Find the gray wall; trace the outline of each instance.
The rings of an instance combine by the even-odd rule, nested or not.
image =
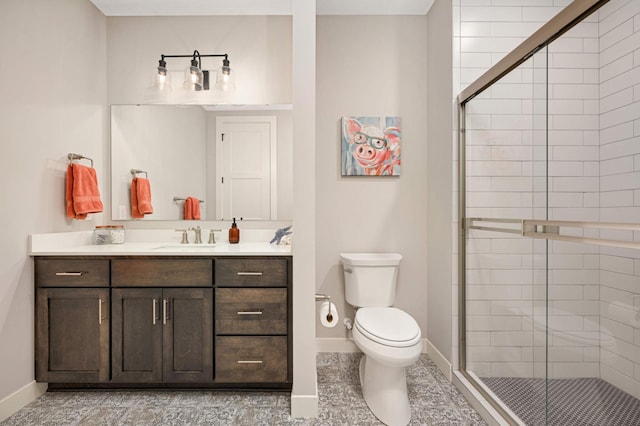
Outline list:
[[[67,0],[5,0],[0,3],[0,50],[4,63],[0,70],[0,141],[2,148],[0,159],[0,184],[4,207],[0,212],[0,222],[3,226],[0,248],[0,356],[0,400],[30,384],[34,377],[33,320],[34,316],[33,265],[27,254],[27,235],[33,233],[58,232],[92,228],[96,223],[67,220],[64,215],[64,179],[68,152],[77,152],[93,158],[102,193],[108,188],[108,173],[105,169],[106,129],[106,19],[89,1]]]
[[[451,143],[452,121],[452,29],[451,0],[436,0],[428,15],[427,37],[428,43],[428,98],[427,105],[428,128],[427,171],[428,176],[427,201],[427,234],[427,277],[428,281],[427,294],[427,337],[448,361],[453,362],[452,339],[452,305],[457,302],[452,299],[452,236],[454,230],[452,226],[452,177],[454,172],[451,161],[452,153]]]
[[[399,272],[396,305],[414,316],[426,336],[427,314],[426,306],[427,292],[427,99],[426,16],[345,16],[339,17],[319,16],[317,22],[317,86],[316,138],[317,238],[316,285],[318,292],[329,293],[337,306],[341,317],[353,317],[353,310],[344,302],[344,283],[339,258],[340,252],[400,252],[403,256]],[[402,170],[400,176],[390,177],[341,176],[340,151],[340,120],[342,116],[374,116],[395,115],[401,117],[402,143]],[[318,338],[345,338],[346,330],[341,324],[331,329],[321,327],[316,320]]]
[[[108,104],[143,103],[149,99],[149,88],[161,54],[191,54],[196,49],[202,54],[228,53],[232,71],[236,77],[237,90],[226,102],[237,104],[278,104],[291,103],[291,16],[201,16],[197,17],[108,17]],[[179,74],[189,63],[189,58],[167,58],[167,67],[169,71],[175,70]],[[216,70],[221,64],[221,58],[202,58],[202,69]],[[173,78],[173,95],[178,93],[182,83],[179,78]],[[202,103],[217,103],[194,98],[191,102]],[[202,96],[216,94],[212,91],[200,92]]]

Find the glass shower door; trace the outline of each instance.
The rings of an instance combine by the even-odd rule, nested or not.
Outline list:
[[[544,424],[546,414],[545,391],[547,348],[547,256],[546,241],[521,237],[522,218],[547,220],[547,52],[544,48],[466,104],[465,109],[465,237],[465,325],[466,353],[464,359],[466,371],[511,411],[527,418],[529,424]]]

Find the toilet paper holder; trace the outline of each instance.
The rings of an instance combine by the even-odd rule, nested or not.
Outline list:
[[[333,322],[334,316],[331,308],[333,305],[333,303],[331,303],[331,298],[332,297],[327,294],[316,293],[316,302],[328,302],[329,307],[329,311],[326,316],[327,321],[332,322]],[[337,321],[338,312],[336,312],[336,319]]]
[[[326,294],[315,294],[315,300],[316,302],[323,301],[329,301],[331,300],[331,296]]]

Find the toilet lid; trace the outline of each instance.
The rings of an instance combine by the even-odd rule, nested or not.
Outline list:
[[[421,332],[417,323],[409,314],[399,309],[391,307],[370,307],[366,308],[360,308],[356,313],[354,324],[362,334],[374,341],[388,346],[403,347],[411,346],[419,341],[421,337]]]

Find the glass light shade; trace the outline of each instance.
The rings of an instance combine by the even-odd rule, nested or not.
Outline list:
[[[172,90],[171,80],[170,76],[165,67],[158,67],[156,72],[154,74],[152,85],[154,89],[160,92],[168,92]]]
[[[230,66],[223,66],[218,69],[216,77],[216,86],[215,84],[216,89],[224,91],[231,91],[235,89],[235,82],[234,75],[231,71]]]
[[[185,76],[184,85],[185,89],[192,91],[199,91],[203,90],[203,72],[199,67],[191,65],[185,69]]]

